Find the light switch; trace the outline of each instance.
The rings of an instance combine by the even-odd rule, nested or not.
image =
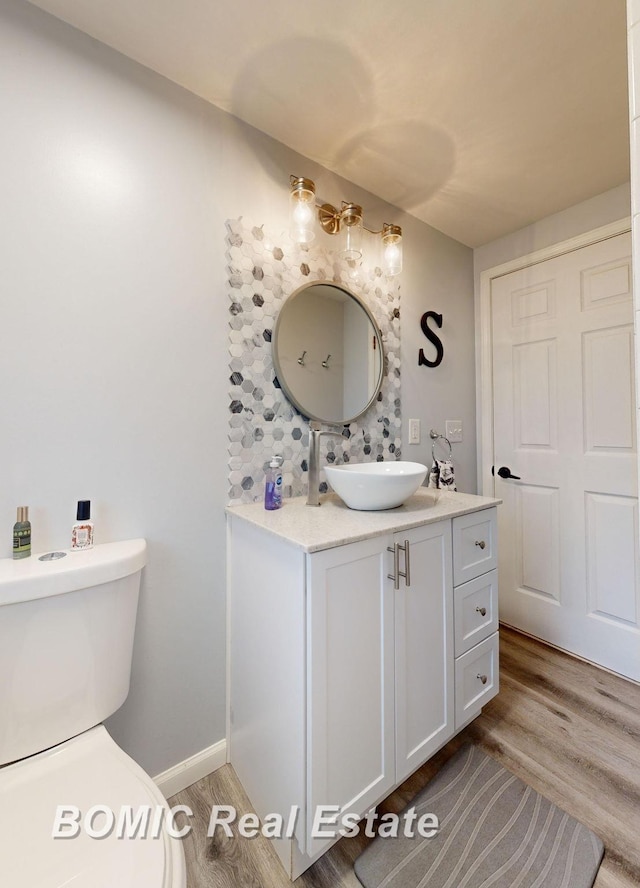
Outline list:
[[[445,423],[445,437],[452,443],[458,443],[463,441],[463,425],[461,420],[447,420]]]
[[[409,419],[409,435],[408,444],[420,444],[420,419]]]

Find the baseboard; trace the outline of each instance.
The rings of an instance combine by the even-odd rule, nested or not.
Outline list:
[[[226,763],[227,743],[224,739],[180,762],[153,778],[159,789],[167,799],[216,770]]]

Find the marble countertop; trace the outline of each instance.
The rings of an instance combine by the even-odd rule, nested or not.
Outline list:
[[[422,487],[401,506],[391,510],[366,512],[349,509],[337,495],[330,493],[321,497],[321,507],[306,506],[306,496],[283,500],[283,507],[276,511],[267,511],[261,502],[227,507],[226,513],[233,518],[247,521],[297,546],[310,553],[434,522],[470,513],[500,504],[503,500],[456,492],[440,491]]]

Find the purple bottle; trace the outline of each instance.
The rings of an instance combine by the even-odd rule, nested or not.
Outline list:
[[[276,510],[282,507],[282,474],[281,469],[282,457],[277,456],[273,456],[266,474],[265,493],[265,510]]]

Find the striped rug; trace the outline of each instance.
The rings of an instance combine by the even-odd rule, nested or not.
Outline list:
[[[415,807],[417,815],[432,813],[438,817],[439,830],[434,838],[404,837],[402,819],[398,837],[377,836],[355,862],[355,873],[365,888],[592,888],[604,851],[602,841],[588,829],[532,789],[475,746],[465,744],[405,810]]]

